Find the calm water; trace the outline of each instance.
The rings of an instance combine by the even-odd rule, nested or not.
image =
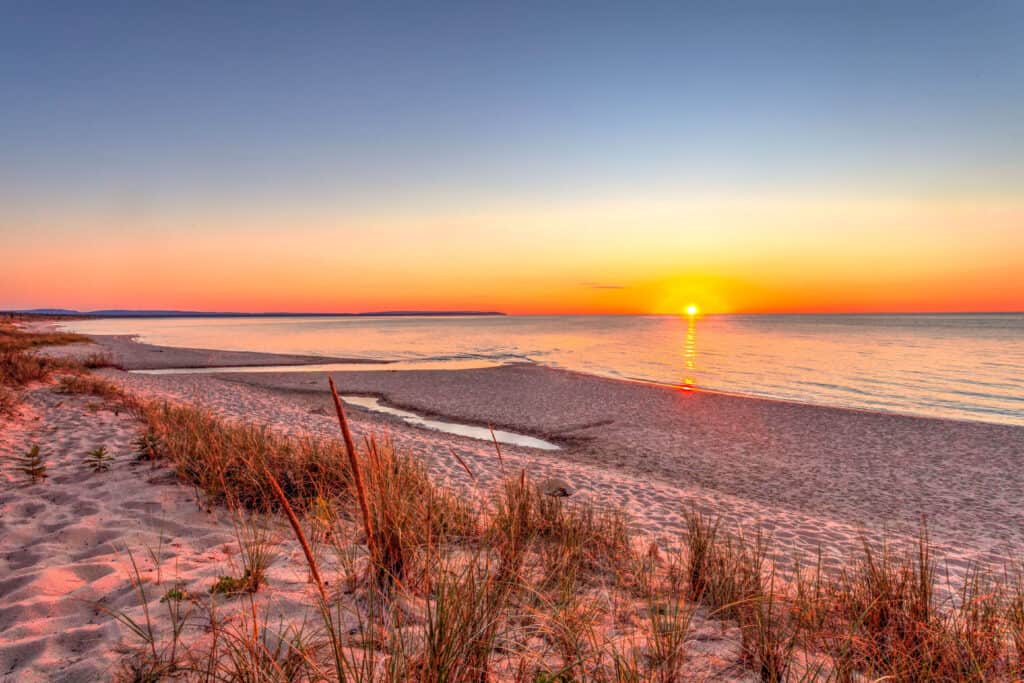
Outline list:
[[[138,334],[143,341],[162,345],[400,360],[437,366],[437,361],[531,362],[603,375],[812,403],[1024,425],[1024,315],[963,315],[751,316],[708,316],[695,319],[653,316],[537,316],[426,318],[325,318],[123,319],[75,321],[68,327],[88,333]]]

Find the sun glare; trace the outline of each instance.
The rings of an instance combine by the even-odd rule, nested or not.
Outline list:
[[[699,309],[697,305],[693,304],[686,305],[685,311],[686,315],[691,317],[695,316],[699,313]]]

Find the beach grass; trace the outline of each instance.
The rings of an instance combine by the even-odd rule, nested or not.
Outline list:
[[[293,436],[260,426],[225,419],[202,407],[139,398],[96,376],[74,375],[62,381],[61,390],[118,401],[145,425],[138,446],[145,459],[166,463],[214,504],[242,511],[251,525],[268,514],[287,513],[314,586],[307,599],[311,622],[271,630],[253,599],[274,552],[265,526],[238,527],[243,569],[225,590],[191,598],[206,607],[208,624],[193,644],[160,649],[144,638],[128,669],[184,672],[198,680],[520,681],[688,681],[695,621],[715,620],[737,631],[736,662],[758,680],[1012,680],[1024,673],[1024,582],[1006,568],[973,568],[954,591],[944,579],[926,531],[910,549],[868,539],[838,570],[779,566],[771,539],[755,530],[729,528],[716,517],[684,510],[687,531],[674,541],[655,544],[634,530],[625,511],[546,495],[526,471],[505,472],[495,486],[463,489],[433,482],[423,463],[385,438],[370,435],[362,442]]]
[[[78,334],[58,332],[34,332],[26,330],[9,321],[0,321],[0,417],[12,414],[20,402],[19,390],[28,384],[46,381],[56,373],[75,373],[80,374],[89,369],[115,366],[112,356],[104,352],[94,352],[78,358],[66,358],[42,355],[37,351],[43,347],[82,343],[92,343],[88,337]]]

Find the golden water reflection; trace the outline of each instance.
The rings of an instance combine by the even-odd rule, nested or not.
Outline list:
[[[682,390],[693,390],[696,386],[696,358],[697,354],[696,339],[696,316],[687,316],[688,323],[683,352],[684,370],[681,386]]]

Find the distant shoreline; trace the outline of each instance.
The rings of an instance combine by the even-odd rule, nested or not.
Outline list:
[[[27,310],[0,311],[3,315],[48,316],[98,318],[265,318],[270,317],[285,318],[308,317],[451,317],[474,316],[507,316],[505,312],[493,311],[430,310],[426,311],[399,310],[391,311],[357,312],[224,312],[140,310],[123,310],[117,309],[90,311],[79,311],[67,309],[31,309]]]
[[[0,310],[1,316],[21,316],[43,318],[151,319],[174,318],[306,318],[314,317],[329,318],[412,317],[677,317],[683,314],[663,313],[518,313],[512,314],[501,311],[451,310],[437,310],[419,311],[407,310],[356,312],[220,312],[161,310],[122,310],[118,309],[87,311],[79,311],[68,309],[23,309],[19,310]],[[886,317],[1017,316],[1024,315],[1024,310],[1018,311],[872,311],[850,312],[759,312],[703,313],[698,317],[771,318],[813,318]]]

